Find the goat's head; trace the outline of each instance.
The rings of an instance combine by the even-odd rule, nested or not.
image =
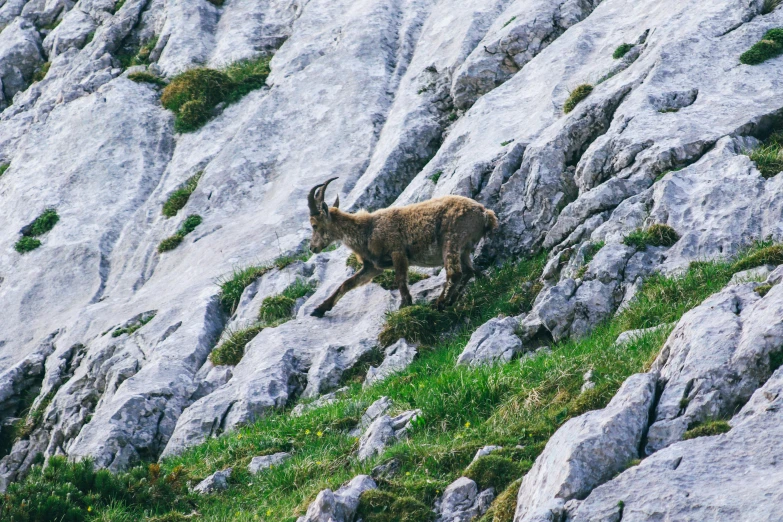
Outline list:
[[[330,182],[338,178],[332,178],[322,184],[317,185],[310,190],[308,197],[308,204],[310,212],[310,220],[313,230],[313,234],[310,243],[310,248],[312,252],[319,253],[337,239],[332,230],[332,222],[328,206],[324,201],[326,189]],[[332,206],[339,207],[339,195]]]

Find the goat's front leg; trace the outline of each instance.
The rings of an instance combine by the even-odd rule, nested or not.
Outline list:
[[[412,297],[407,285],[409,264],[406,256],[402,253],[392,253],[392,260],[395,272],[395,281],[400,292],[401,300],[401,308],[412,305]]]
[[[332,309],[338,300],[347,292],[357,287],[367,283],[382,272],[382,270],[366,262],[361,269],[355,274],[342,283],[338,289],[327,299],[311,312],[311,315],[315,317],[323,317],[326,312]]]

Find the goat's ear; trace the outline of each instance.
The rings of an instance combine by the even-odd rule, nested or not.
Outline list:
[[[339,208],[339,195],[338,195],[335,200],[333,207],[338,208]]]

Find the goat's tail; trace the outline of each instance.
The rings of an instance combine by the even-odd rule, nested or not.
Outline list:
[[[485,233],[490,232],[498,228],[498,220],[496,215],[493,210],[488,209],[484,209],[484,229]]]

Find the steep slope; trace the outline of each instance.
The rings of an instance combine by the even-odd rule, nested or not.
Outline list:
[[[0,74],[3,110],[0,123],[0,191],[0,406],[7,434],[36,411],[36,419],[0,460],[1,487],[23,476],[39,456],[89,457],[113,471],[181,452],[212,437],[338,387],[344,375],[375,354],[386,311],[397,307],[398,295],[373,284],[351,293],[323,320],[308,313],[350,273],[343,248],[245,280],[229,308],[219,285],[239,269],[305,250],[309,229],[304,198],[311,185],[337,175],[336,190],[349,208],[375,208],[454,193],[473,197],[497,211],[501,230],[479,248],[483,264],[548,253],[532,310],[516,308],[520,352],[583,335],[629,306],[646,278],[657,272],[676,275],[694,261],[734,256],[756,240],[783,241],[783,176],[761,172],[746,154],[781,125],[779,57],[757,65],[742,65],[738,58],[770,29],[783,25],[783,12],[769,2],[722,0],[696,6],[679,2],[497,0],[461,2],[447,0],[277,1],[152,0],[52,2],[10,0],[0,7]],[[214,111],[209,122],[193,133],[174,133],[174,115],[160,105],[160,89],[127,77],[142,70],[166,79],[201,66],[216,68],[273,53],[266,86]],[[317,287],[286,324],[265,329],[249,342],[238,365],[213,367],[210,351],[257,317],[260,306],[300,277]],[[44,209],[55,208],[60,221],[39,238],[43,245],[22,255],[14,246]],[[170,194],[199,172],[198,186],[175,218],[160,212]],[[670,226],[675,240],[643,248],[624,239],[654,225]],[[158,252],[158,243],[175,232],[191,214],[203,220],[175,251]],[[767,381],[765,376],[728,393],[739,406]],[[565,100],[581,84],[592,85],[590,94],[564,115]],[[413,287],[423,300],[434,296],[442,279],[433,276]],[[612,57],[620,44],[629,44],[624,56]]]

